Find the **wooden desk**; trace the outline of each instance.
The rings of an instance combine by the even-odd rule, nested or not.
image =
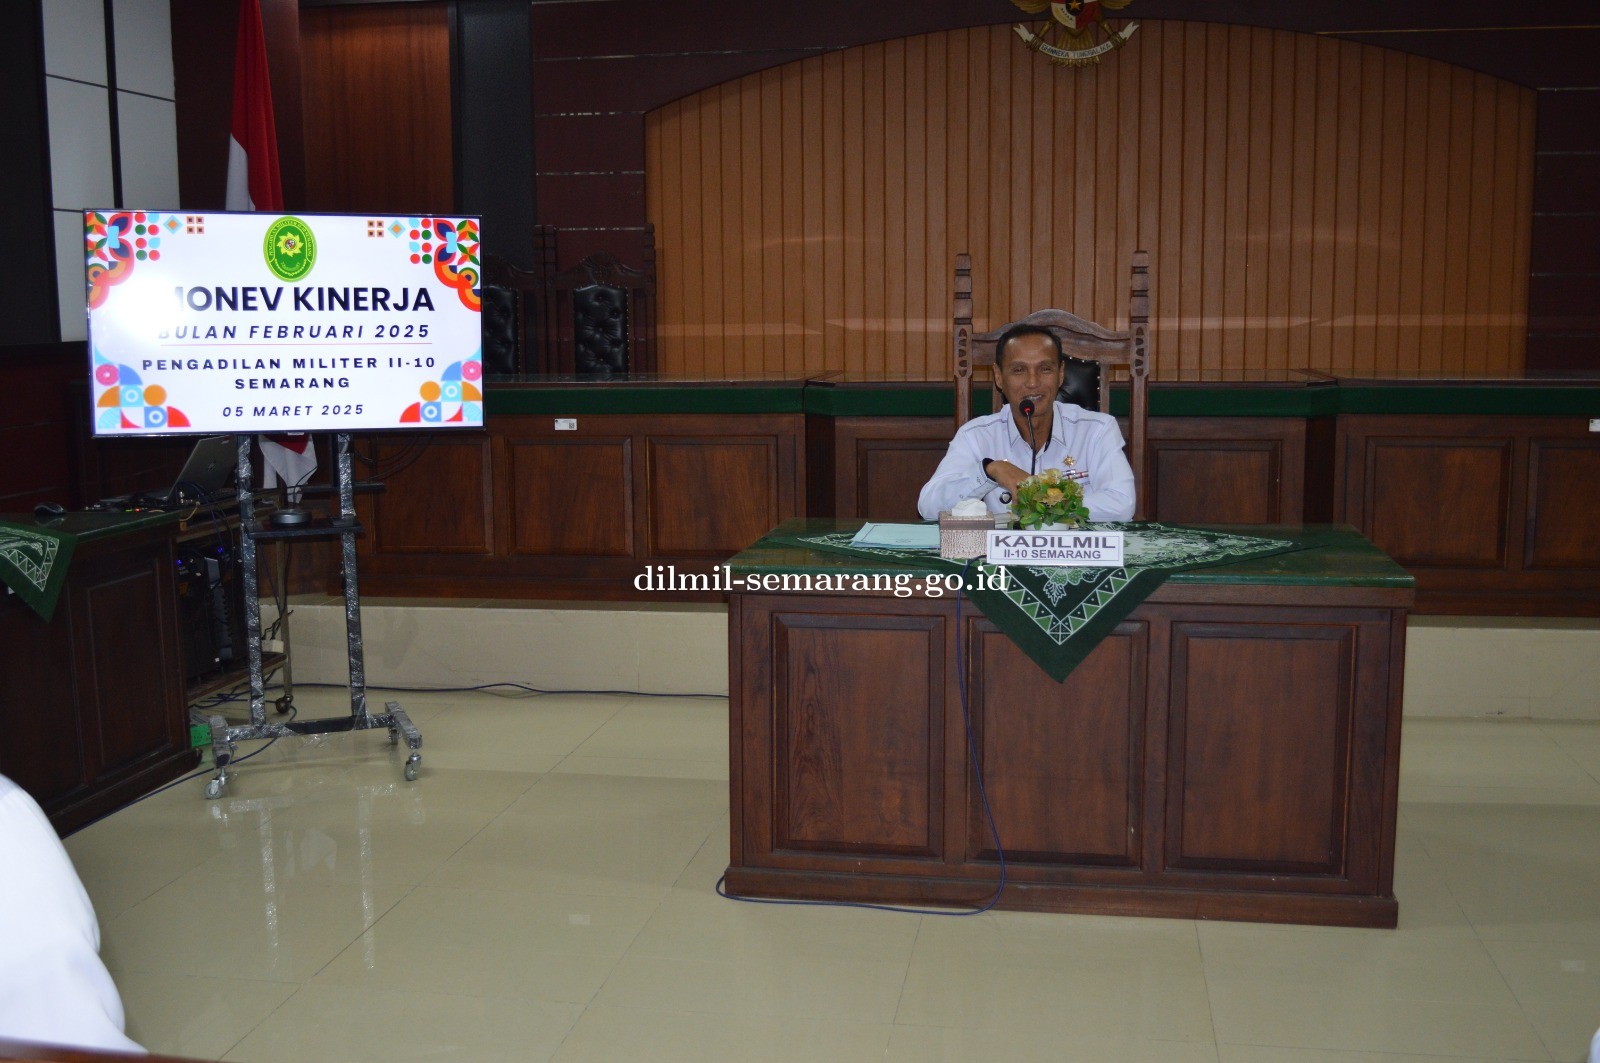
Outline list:
[[[78,536],[65,587],[48,624],[13,595],[0,602],[0,768],[39,802],[59,832],[67,834],[198,763],[199,754],[190,748],[173,579],[173,539],[178,527],[178,514],[73,513],[53,528]]]
[[[1308,551],[1172,576],[1061,684],[1054,683],[969,603],[942,597],[754,591],[730,593],[730,751],[732,823],[727,888],[741,895],[969,905],[987,900],[999,878],[998,860],[969,762],[957,660],[959,632],[972,732],[1008,864],[1004,908],[1393,927],[1399,911],[1392,891],[1406,610],[1414,595],[1412,578],[1349,527],[1244,526],[1228,530],[1304,541]],[[772,573],[909,572],[905,567],[758,544],[731,560],[733,578]],[[782,530],[833,531],[860,522],[815,520],[785,524]]]

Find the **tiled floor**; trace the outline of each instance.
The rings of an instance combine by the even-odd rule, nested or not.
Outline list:
[[[208,803],[195,781],[125,810],[67,841],[104,923],[104,955],[124,994],[132,1035],[156,1051],[227,1060],[697,1060],[1047,1060],[1269,1063],[1580,1060],[1600,1018],[1600,723],[1407,719],[1396,874],[1402,927],[1375,931],[995,912],[967,919],[737,904],[712,893],[727,856],[726,703],[719,699],[398,694],[426,737],[423,777],[407,785],[381,732],[282,743],[241,767],[228,797]],[[334,693],[301,690],[307,713],[344,711]]]

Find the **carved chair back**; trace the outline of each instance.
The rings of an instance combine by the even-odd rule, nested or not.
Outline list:
[[[655,307],[656,287],[653,225],[643,228],[642,263],[637,267],[626,265],[609,252],[593,253],[568,270],[557,271],[555,230],[543,226],[535,232],[538,272],[543,288],[539,330],[541,335],[541,372],[599,377],[622,376],[655,370]]]

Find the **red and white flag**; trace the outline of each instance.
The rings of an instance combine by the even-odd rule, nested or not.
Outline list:
[[[285,208],[282,196],[265,40],[258,0],[239,0],[231,124],[225,208],[229,210],[280,212]],[[258,437],[263,459],[262,486],[270,490],[281,479],[295,497],[317,467],[316,453],[305,434],[283,434]]]
[[[309,434],[302,433],[281,433],[258,436],[258,442],[263,457],[262,488],[269,490],[276,487],[280,479],[288,489],[287,496],[290,503],[299,501],[301,489],[318,467],[318,459]]]
[[[258,0],[240,0],[239,11],[225,208],[229,210],[281,212],[284,207],[282,195],[265,39]]]

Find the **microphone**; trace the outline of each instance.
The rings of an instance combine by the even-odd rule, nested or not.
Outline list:
[[[1030,450],[1030,477],[1036,473],[1036,465],[1037,455],[1033,417],[1036,407],[1032,399],[1024,398],[1018,406],[1028,425]]]

